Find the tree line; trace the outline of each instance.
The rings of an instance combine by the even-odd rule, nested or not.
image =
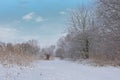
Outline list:
[[[98,0],[92,5],[95,5],[90,8],[83,6],[73,11],[71,11],[70,16],[68,22],[68,28],[67,35],[59,39],[58,44],[57,42],[56,56],[63,58],[68,58],[76,60],[79,59],[89,59],[93,60],[97,62],[108,62],[112,64],[112,62],[116,64],[120,65],[120,0]]]

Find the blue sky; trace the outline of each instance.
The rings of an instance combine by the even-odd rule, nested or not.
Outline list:
[[[66,26],[65,26],[67,21],[68,13],[69,15],[69,10],[76,8],[82,4],[87,5],[87,6],[92,3],[91,2],[90,0],[11,0],[2,0],[0,3],[0,41],[7,42],[21,42],[26,41],[32,39],[38,40],[40,43],[40,45],[44,47],[53,44],[64,34]]]

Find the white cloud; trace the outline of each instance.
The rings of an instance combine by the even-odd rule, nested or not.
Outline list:
[[[67,13],[63,11],[61,11],[61,12],[59,13],[63,15]]]
[[[4,25],[3,25],[1,26],[0,27],[0,41],[5,42],[10,42],[14,43],[27,41],[33,39],[38,40],[39,38],[39,36],[35,35],[21,35],[21,31],[18,30],[14,28],[11,28],[9,24],[9,27],[4,27]]]
[[[28,21],[32,21],[30,20],[37,22],[42,22],[46,20],[42,17],[38,15],[34,12],[31,12],[27,14],[22,17],[23,20]]]
[[[40,22],[44,21],[43,17],[39,16],[37,17],[36,18],[36,22]]]
[[[15,39],[16,35],[17,37],[17,33],[18,31],[16,29],[12,28],[6,28],[0,27],[0,40],[3,41],[7,41]]]
[[[23,16],[22,18],[23,20],[27,20],[28,21],[33,19],[34,17],[34,12],[30,12],[32,13],[29,13]]]
[[[69,11],[75,10],[71,8],[67,8],[66,10]]]

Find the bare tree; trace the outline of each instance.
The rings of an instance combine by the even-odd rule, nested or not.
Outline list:
[[[74,34],[74,39],[72,40],[76,43],[77,41],[76,47],[78,44],[79,48],[77,49],[80,51],[75,50],[77,53],[78,55],[78,53],[82,55],[83,58],[88,58],[89,56],[89,42],[87,30],[89,29],[90,25],[90,15],[88,14],[90,14],[88,10],[86,9],[88,8],[83,7],[79,8],[75,11],[72,12],[71,15],[69,22],[69,27],[70,25],[69,32],[70,33]]]

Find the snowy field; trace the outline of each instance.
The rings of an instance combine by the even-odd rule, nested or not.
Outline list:
[[[33,64],[28,67],[22,67],[14,66],[2,67],[4,66],[0,65],[0,80],[120,80],[120,68],[107,66],[108,67],[98,67],[86,65],[75,63],[68,61],[56,60],[52,60],[50,61],[39,61]]]

